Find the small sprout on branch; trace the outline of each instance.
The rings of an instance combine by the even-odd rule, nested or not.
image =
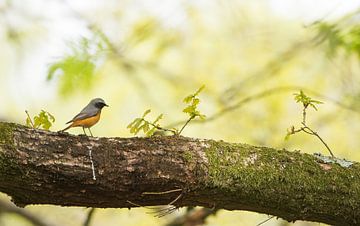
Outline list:
[[[183,101],[184,103],[188,104],[183,110],[183,112],[188,114],[190,118],[193,118],[198,117],[201,119],[205,119],[206,116],[200,113],[197,108],[199,103],[200,103],[200,99],[197,97],[201,91],[206,87],[203,85],[193,94],[190,95],[184,98]]]
[[[42,128],[45,130],[49,130],[49,129],[55,121],[55,117],[53,115],[46,111],[42,110],[41,111],[38,115],[34,116],[32,120],[27,110],[25,110],[25,112],[27,115],[26,122],[26,126],[31,127],[35,129]]]
[[[170,132],[174,135],[180,135],[189,122],[197,117],[204,120],[206,116],[200,112],[197,108],[201,100],[198,97],[199,93],[203,90],[205,86],[204,85],[198,89],[194,94],[189,95],[182,100],[188,105],[182,111],[190,116],[180,130],[175,128],[169,129],[162,127],[158,122],[163,118],[163,114],[161,114],[152,122],[144,118],[152,111],[150,109],[146,110],[140,118],[135,118],[127,127],[131,133],[135,135],[142,131],[149,137],[159,132]]]
[[[201,91],[206,87],[203,85],[193,94],[190,95],[184,98],[183,101],[184,103],[188,104],[183,110],[183,112],[189,115],[189,118],[180,130],[178,134],[179,136],[189,122],[197,117],[198,117],[203,120],[206,116],[200,112],[197,108],[200,102],[200,99],[197,97]]]
[[[149,137],[153,135],[157,130],[166,131],[173,133],[174,135],[178,132],[174,129],[168,129],[161,127],[159,123],[158,122],[163,118],[163,114],[158,115],[156,119],[152,122],[151,122],[144,118],[151,112],[150,108],[143,113],[142,117],[134,119],[134,120],[126,127],[130,129],[130,133],[134,134],[134,135],[138,134],[141,130]]]
[[[297,103],[301,102],[303,105],[305,110],[308,106],[314,107],[313,108],[316,110],[318,110],[316,106],[316,104],[323,104],[323,102],[316,100],[315,100],[310,97],[306,96],[304,92],[301,89],[300,92],[293,95],[295,96],[294,98]]]
[[[293,126],[287,129],[287,133],[285,137],[285,140],[289,140],[290,136],[302,131],[310,135],[316,136],[324,145],[327,149],[332,157],[335,157],[331,150],[327,144],[320,136],[317,132],[310,128],[306,123],[306,116],[307,112],[306,111],[309,106],[310,106],[316,110],[317,110],[317,104],[322,104],[322,102],[317,100],[315,100],[310,97],[306,96],[304,92],[301,89],[300,92],[294,94],[294,98],[297,103],[302,103],[303,105],[303,118],[301,123],[302,125],[303,126],[297,129]]]

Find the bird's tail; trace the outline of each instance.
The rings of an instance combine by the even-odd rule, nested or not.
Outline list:
[[[67,130],[73,126],[73,124],[70,124],[69,126],[59,131],[62,132],[63,132]]]

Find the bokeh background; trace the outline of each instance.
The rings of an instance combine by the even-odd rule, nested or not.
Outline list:
[[[25,109],[32,115],[38,114],[42,109],[51,113],[57,119],[50,130],[56,131],[65,127],[65,123],[82,109],[93,97],[102,97],[111,107],[103,110],[101,122],[92,128],[94,135],[107,137],[116,136],[127,137],[132,136],[126,127],[135,118],[141,115],[147,109],[153,110],[148,119],[154,119],[159,113],[164,113],[163,126],[179,126],[186,118],[182,99],[203,85],[207,86],[201,94],[200,111],[207,116],[206,120],[193,122],[182,132],[185,136],[241,142],[312,153],[317,152],[328,154],[324,146],[314,137],[304,134],[297,134],[285,141],[286,130],[291,126],[300,127],[302,106],[294,101],[294,93],[302,90],[313,98],[323,102],[317,111],[309,109],[307,123],[322,136],[337,157],[360,161],[359,147],[360,117],[360,2],[335,0],[302,1],[290,0],[261,0],[249,1],[233,0],[189,1],[109,0],[105,1],[85,0],[0,0],[0,120],[24,124],[26,118]],[[184,209],[162,218],[154,217],[147,208],[96,210],[91,225],[165,225],[184,213]],[[52,225],[82,226],[89,209],[48,206],[29,206],[24,209]],[[255,225],[268,218],[266,215],[241,211],[219,211],[206,219],[206,225]],[[32,225],[19,215],[8,213],[0,208],[0,226]],[[323,225],[316,223],[302,222],[288,223],[274,217],[263,225]],[[81,129],[76,128],[69,131],[75,134],[83,133]],[[8,202],[9,197],[1,195],[3,201]]]

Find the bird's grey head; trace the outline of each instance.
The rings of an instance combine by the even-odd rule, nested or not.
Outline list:
[[[109,107],[108,106],[103,99],[99,98],[94,98],[96,99],[91,100],[90,104],[93,106],[94,106],[99,109],[101,109],[105,106]]]

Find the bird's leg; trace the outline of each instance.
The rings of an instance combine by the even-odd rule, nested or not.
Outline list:
[[[92,137],[93,137],[93,135],[90,129],[90,126],[88,129]]]
[[[85,135],[86,137],[87,135],[85,131],[85,128],[83,126],[82,128]]]

